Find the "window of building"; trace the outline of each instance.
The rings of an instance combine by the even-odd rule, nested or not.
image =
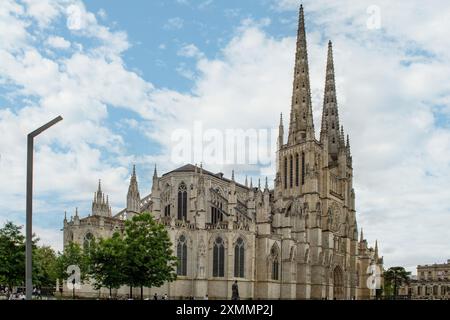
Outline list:
[[[244,277],[245,253],[244,242],[242,238],[238,238],[236,242],[234,250],[235,252],[234,274],[235,277],[245,278]]]
[[[89,251],[94,242],[94,237],[92,233],[88,232],[84,237],[83,242],[83,249],[87,252]]]
[[[284,188],[287,189],[287,157],[285,157],[284,160]]]
[[[291,189],[293,186],[293,158],[291,154],[289,163],[290,175],[290,182],[289,184]]]
[[[218,203],[213,203],[211,206],[211,223],[216,224],[223,221],[223,212],[222,214],[223,207],[222,202],[216,202]]]
[[[302,185],[304,185],[305,181],[305,154],[306,153],[302,152],[302,172],[301,177],[302,181]]]
[[[185,235],[181,235],[178,240],[177,247],[177,256],[178,260],[177,271],[177,275],[184,276],[188,275],[187,274],[187,243]]]
[[[224,259],[225,255],[224,248],[224,243],[222,238],[218,237],[215,241],[213,251],[213,277],[224,277]]]
[[[272,275],[271,273],[272,280],[279,280],[279,259],[278,248],[275,246],[274,246],[271,251],[272,269]]]
[[[170,204],[169,204],[165,206],[164,209],[164,216],[169,217],[170,215]]]
[[[182,182],[179,187],[178,190],[178,220],[187,220],[187,188],[184,182]]]
[[[298,152],[295,156],[295,167],[296,171],[295,176],[295,184],[298,188],[299,184],[299,157]]]

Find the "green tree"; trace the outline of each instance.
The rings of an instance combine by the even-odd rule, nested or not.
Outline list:
[[[398,289],[404,284],[409,283],[409,278],[411,273],[406,271],[403,267],[392,267],[384,272],[385,290],[388,295],[392,295],[395,300],[398,294]]]
[[[65,247],[62,253],[61,252],[57,258],[56,269],[57,278],[63,281],[67,279],[71,275],[67,273],[67,268],[71,265],[76,265],[80,268],[81,274],[81,280],[84,280],[86,278],[88,263],[88,261],[80,245],[73,242],[69,242]]]
[[[57,259],[55,251],[51,247],[47,246],[43,246],[34,248],[33,253],[33,285],[41,287],[50,287],[55,285],[58,274],[57,271]]]
[[[0,230],[0,281],[6,284],[11,288],[14,286],[22,285],[24,283],[25,275],[25,236],[21,233],[22,226],[18,226],[11,222],[7,222]]]
[[[112,297],[112,288],[119,288],[125,281],[124,268],[126,260],[125,259],[125,243],[117,231],[110,239],[99,239],[97,243],[90,248],[89,263],[90,267],[89,274],[93,281],[94,288],[98,290],[104,287],[109,288],[109,293]]]
[[[177,262],[177,258],[171,254],[173,253],[169,236],[165,227],[154,220],[150,213],[142,213],[125,222],[125,253],[126,263],[124,267],[126,283],[130,285],[130,292],[132,287],[141,287],[141,300],[143,297],[143,287],[161,286],[166,281],[172,281],[176,279],[175,269]]]

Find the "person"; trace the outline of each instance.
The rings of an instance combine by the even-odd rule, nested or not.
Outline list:
[[[237,280],[235,280],[232,286],[232,300],[239,300],[239,294]]]
[[[168,300],[168,296],[166,292],[163,297],[163,300]]]
[[[206,294],[204,298],[204,300],[209,300],[208,294]]]
[[[158,296],[157,293],[154,293],[154,300],[158,300]]]

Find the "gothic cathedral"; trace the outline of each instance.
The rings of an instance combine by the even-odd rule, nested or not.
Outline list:
[[[131,177],[125,209],[113,215],[100,183],[94,197],[91,215],[81,219],[77,212],[68,220],[64,219],[64,244],[73,241],[87,247],[94,238],[111,237],[114,232],[122,232],[125,220],[142,212],[151,212],[158,221],[166,226],[173,244],[173,249],[179,259],[177,280],[157,288],[145,289],[145,295],[167,294],[172,298],[208,296],[213,299],[230,299],[232,282],[238,280],[240,299],[371,299],[376,291],[367,287],[369,265],[376,265],[382,268],[383,258],[378,256],[378,246],[369,247],[361,232],[359,240],[355,208],[352,161],[349,140],[339,122],[334,71],[332,44],[328,42],[328,50],[320,140],[316,139],[313,119],[304,15],[302,5],[300,9],[296,49],[292,101],[287,141],[284,141],[284,124],[280,118],[277,154],[277,170],[273,190],[269,189],[267,179],[263,189],[260,184],[254,188],[252,181],[241,184],[235,181],[234,172],[229,180],[220,173],[213,173],[195,165],[188,164],[159,176],[155,168],[151,193],[141,198],[134,168]],[[80,295],[99,295],[86,282],[80,291]],[[128,287],[118,289],[118,294],[128,294]]]

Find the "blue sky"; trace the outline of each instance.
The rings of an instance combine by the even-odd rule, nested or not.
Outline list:
[[[295,43],[299,2],[295,0],[225,1],[191,0],[161,1],[3,0],[0,5],[0,192],[0,223],[10,220],[24,224],[25,160],[25,135],[60,113],[65,120],[39,137],[36,145],[35,226],[43,242],[58,249],[62,247],[61,228],[65,210],[70,216],[78,206],[82,216],[89,214],[93,193],[100,178],[115,210],[123,208],[131,167],[136,164],[141,195],[149,194],[154,163],[161,174],[180,165],[173,161],[173,133],[181,129],[191,133],[196,122],[222,133],[229,129],[272,129],[277,127],[280,112],[289,115]],[[450,5],[445,1],[394,3],[390,1],[320,1],[304,1],[314,116],[317,138],[320,125],[327,42],[333,40],[338,97],[341,121],[352,145],[359,225],[372,245],[377,238],[388,265],[401,264],[413,269],[415,265],[442,261],[448,258],[450,198],[450,68],[449,37]],[[243,182],[246,176],[272,180],[274,171],[260,165],[230,165],[211,163],[202,159],[208,169],[229,175],[234,167],[237,179]]]

